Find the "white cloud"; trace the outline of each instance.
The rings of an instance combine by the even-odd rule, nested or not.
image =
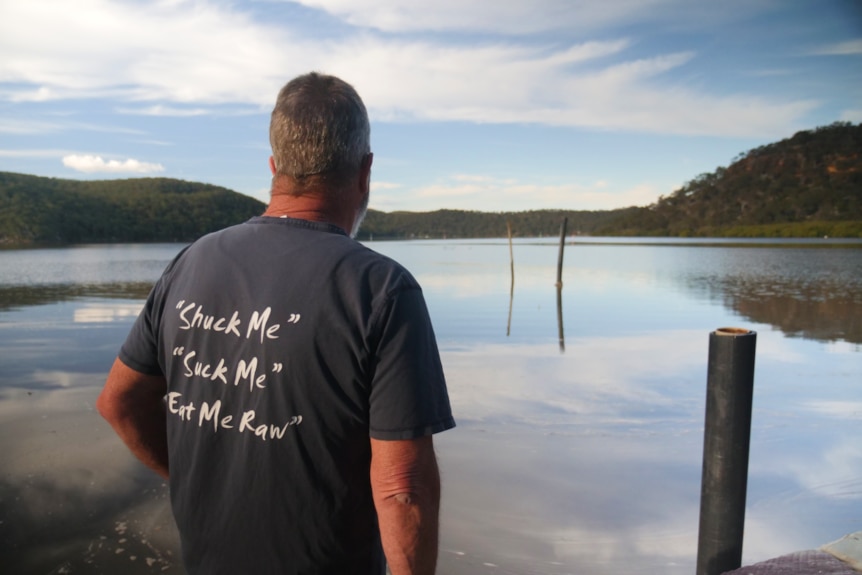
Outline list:
[[[59,131],[63,127],[57,123],[35,120],[22,120],[7,118],[0,118],[0,133],[15,134],[39,134]]]
[[[372,180],[371,185],[371,191],[388,190],[397,189],[402,187],[402,185],[398,183],[392,182],[388,182],[376,181]]]
[[[0,118],[0,133],[16,134],[18,135],[41,134],[73,130],[79,130],[100,132],[134,134],[141,135],[141,131],[124,127],[105,125],[100,125],[78,122],[73,122],[65,120],[61,121],[52,121],[6,118]]]
[[[151,116],[186,117],[205,115],[211,111],[201,108],[182,108],[158,105],[154,105],[142,108],[117,108],[118,112],[124,114]]]
[[[594,210],[646,205],[656,201],[660,192],[657,187],[645,183],[624,189],[615,189],[603,180],[589,185],[571,183],[551,184],[524,182],[509,178],[505,179],[482,175],[458,174],[439,182],[409,190],[402,190],[396,195],[382,191],[371,197],[375,208],[386,211],[401,209],[408,204],[416,211],[440,208],[488,211],[504,204],[509,211],[552,209]]]
[[[41,101],[68,98],[108,98],[128,102],[165,102],[158,105],[127,108],[148,114],[171,115],[202,113],[206,104],[237,103],[268,109],[280,85],[290,76],[315,68],[340,75],[358,87],[375,119],[547,124],[684,134],[760,137],[782,135],[817,103],[809,100],[775,100],[738,93],[727,95],[674,83],[666,74],[694,64],[698,55],[689,51],[633,53],[633,41],[600,28],[674,11],[656,8],[672,5],[682,12],[691,11],[674,0],[616,3],[591,1],[489,2],[399,3],[381,0],[361,6],[341,0],[310,0],[305,4],[320,8],[363,28],[336,39],[311,37],[292,22],[257,21],[238,4],[184,0],[143,4],[102,0],[5,2],[0,13],[0,52],[9,56],[0,60],[0,81],[8,84],[1,98],[14,101]],[[378,28],[409,31],[411,26],[449,31],[480,28],[520,35],[549,29],[578,30],[564,42],[542,43],[541,38],[513,36],[504,40],[451,42],[449,37],[379,34]],[[171,104],[198,104],[188,110]]]
[[[326,57],[324,68],[352,80],[377,119],[388,120],[463,121],[483,123],[536,123],[545,125],[643,131],[661,133],[733,136],[782,135],[804,114],[816,106],[816,102],[800,100],[782,102],[749,95],[722,95],[673,84],[666,74],[692,63],[696,55],[690,52],[664,54],[596,67],[601,61],[579,59],[586,53],[598,53],[598,49],[579,50],[579,46],[551,50],[508,44],[461,46],[444,46],[421,42],[408,42],[364,36],[339,47],[337,52]],[[623,42],[604,43],[605,51],[620,50]]]
[[[44,86],[42,86],[33,90],[25,89],[12,92],[3,91],[4,97],[12,102],[43,102],[61,98],[60,94]]]
[[[78,155],[74,154],[63,157],[63,165],[80,172],[89,173],[148,173],[164,171],[164,167],[160,164],[143,162],[133,159],[127,159],[123,161],[115,160],[104,160],[102,157],[93,155]]]
[[[742,75],[753,77],[781,77],[793,75],[795,70],[789,69],[763,69],[755,70],[741,71]]]
[[[273,101],[278,80],[273,83],[273,77],[300,71],[295,64],[284,69],[282,59],[301,61],[299,52],[291,47],[291,35],[267,25],[256,23],[245,13],[208,1],[159,2],[142,4],[104,0],[82,0],[73,4],[57,0],[38,0],[24,3],[4,3],[0,20],[0,53],[17,55],[0,61],[0,80],[24,85],[17,99],[43,100],[70,97],[111,97],[128,100],[161,100],[175,102],[210,102],[231,101],[260,103]]]
[[[61,157],[69,154],[69,152],[64,150],[48,149],[20,149],[16,150],[0,149],[0,157],[23,158],[40,158]]]
[[[146,139],[136,140],[137,144],[138,143],[149,145],[160,146],[173,146],[176,144],[168,141],[160,140]]]
[[[561,30],[580,32],[601,27],[624,25],[635,21],[654,20],[659,13],[682,15],[690,12],[680,0],[616,0],[612,2],[601,0],[508,0],[504,2],[497,0],[438,0],[432,3],[397,0],[374,0],[358,3],[352,0],[297,0],[301,4],[323,10],[356,26],[373,28],[397,33],[421,31],[453,31],[519,35]]]
[[[838,43],[823,46],[813,51],[813,55],[862,55],[862,39],[855,40]]]
[[[847,121],[857,123],[862,122],[862,108],[857,109],[851,109],[845,110],[841,113],[840,117],[840,121]]]
[[[454,174],[451,179],[457,182],[480,184],[511,185],[516,183],[516,180],[510,179],[502,179],[487,175],[467,174]]]

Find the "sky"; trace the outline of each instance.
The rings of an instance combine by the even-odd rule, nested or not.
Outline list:
[[[289,79],[312,70],[336,75],[355,86],[370,112],[374,158],[370,207],[381,211],[455,209],[499,212],[544,209],[599,210],[650,204],[701,174],[729,165],[741,152],[837,121],[862,123],[862,0],[847,0],[437,0],[430,2],[400,0],[0,0],[0,170],[58,178],[95,179],[166,177],[220,185],[266,202],[270,185],[268,123],[277,92]]]

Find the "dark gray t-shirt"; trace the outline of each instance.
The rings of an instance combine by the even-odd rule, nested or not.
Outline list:
[[[383,440],[412,439],[454,427],[435,338],[420,287],[404,267],[348,238],[339,228],[295,219],[259,217],[202,238],[178,255],[154,287],[141,314],[121,350],[119,359],[138,372],[165,375],[168,381],[167,414],[172,506],[182,539],[184,562],[189,573],[383,573],[384,563],[369,481],[370,437]]]

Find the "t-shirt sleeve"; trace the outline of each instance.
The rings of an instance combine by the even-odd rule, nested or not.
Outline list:
[[[375,365],[370,397],[370,436],[375,439],[388,440],[413,439],[447,430],[455,426],[438,349],[428,311],[420,288],[411,286],[397,291],[390,296],[380,321],[380,335],[375,355]]]
[[[151,375],[163,375],[158,359],[158,346],[157,327],[155,321],[158,296],[161,285],[161,280],[155,284],[148,297],[144,307],[135,322],[119,352],[119,359],[127,366],[139,372]]]

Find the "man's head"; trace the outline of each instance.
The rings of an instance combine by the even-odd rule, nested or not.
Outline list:
[[[347,83],[335,77],[314,73],[310,73],[291,80],[281,90],[271,117],[270,136],[276,178],[285,177],[291,180],[291,188],[293,195],[301,195],[310,186],[337,187],[357,176],[370,151],[370,127],[366,108],[356,91]]]

